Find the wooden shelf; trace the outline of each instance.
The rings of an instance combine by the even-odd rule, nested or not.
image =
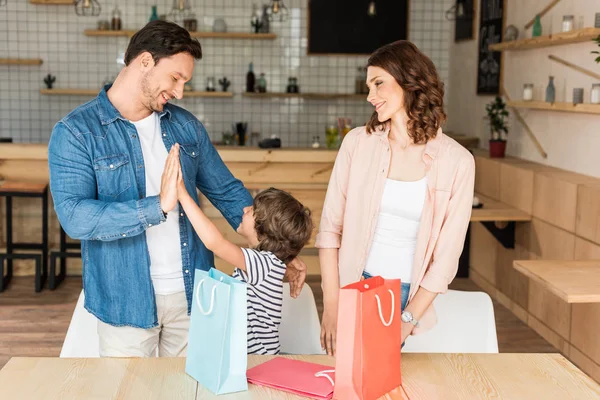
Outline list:
[[[42,59],[20,59],[4,58],[0,58],[0,65],[40,65],[44,62],[43,61]]]
[[[202,97],[223,98],[229,98],[233,97],[233,93],[231,92],[206,92],[192,91],[188,91],[183,93],[183,99],[189,98]]]
[[[211,38],[234,39],[272,40],[277,36],[273,33],[260,33],[256,34],[252,33],[236,32],[225,32],[221,33],[217,32],[190,32],[191,37],[198,38]],[[118,31],[108,30],[88,30],[83,31],[86,36],[106,37],[132,37],[136,32],[136,30],[122,30]]]
[[[45,5],[72,5],[74,4],[73,0],[30,0],[31,5],[32,4]]]
[[[584,28],[584,29],[561,33],[557,33],[551,35],[519,40],[505,42],[494,44],[489,46],[489,50],[500,51],[526,50],[528,49],[541,48],[551,46],[556,46],[575,43],[579,43],[589,41],[600,35],[600,28]]]
[[[549,103],[541,101],[508,101],[507,105],[511,107],[541,110],[579,113],[594,114],[600,114],[600,104],[593,104],[585,103],[573,105],[572,103]]]
[[[46,95],[62,95],[69,96],[67,95],[78,96],[97,96],[101,89],[98,89],[41,89],[39,93]],[[192,91],[188,92],[184,92],[184,98],[206,97],[221,98],[229,98],[233,97],[233,93],[229,92],[207,92]]]
[[[71,95],[92,96],[96,96],[100,91],[100,89],[40,89],[40,93],[46,95]]]
[[[259,98],[303,98],[319,100],[336,99],[362,99],[366,101],[367,94],[339,94],[317,93],[282,93],[274,92],[260,93],[256,93],[244,92],[242,97]]]
[[[596,260],[575,261],[557,260],[514,260],[513,267],[526,276],[535,281],[560,298],[568,303],[600,303],[600,287],[597,282],[600,278],[600,261]]]

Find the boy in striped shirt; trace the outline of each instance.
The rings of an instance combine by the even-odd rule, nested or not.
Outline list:
[[[243,217],[237,232],[247,240],[250,248],[241,248],[225,239],[218,229],[202,211],[188,193],[179,172],[178,177],[178,199],[193,227],[206,247],[219,257],[235,266],[233,277],[247,283],[248,354],[280,354],[279,330],[283,297],[283,278],[286,271],[286,263],[294,259],[310,238],[313,227],[310,210],[288,193],[272,188],[261,192],[254,198],[253,205],[245,208]]]

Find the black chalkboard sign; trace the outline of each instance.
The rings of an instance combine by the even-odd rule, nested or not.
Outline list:
[[[407,39],[408,29],[408,0],[377,0],[373,2],[375,7],[375,16],[370,16],[368,12],[370,0],[309,0],[308,31],[308,55],[340,54],[369,54],[383,45],[402,39]]]
[[[474,22],[475,18],[474,0],[463,0],[461,1],[457,1],[457,7],[461,7],[461,12],[459,15],[458,9],[455,9],[455,42],[465,40],[473,39],[474,35]]]
[[[481,0],[478,54],[477,79],[477,94],[493,95],[500,94],[501,72],[501,53],[488,50],[488,45],[501,42],[504,25],[504,16],[505,0]]]

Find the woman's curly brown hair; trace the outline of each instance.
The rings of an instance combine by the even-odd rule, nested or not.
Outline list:
[[[281,190],[270,188],[259,193],[254,199],[253,208],[255,223],[255,228],[259,242],[256,250],[268,251],[272,253],[285,263],[287,263],[295,258],[310,239],[313,228],[310,210],[302,204],[290,194]]]
[[[444,84],[440,79],[432,61],[425,55],[410,41],[401,40],[386,45],[378,49],[370,56],[367,65],[381,68],[393,76],[404,92],[404,107],[408,116],[408,133],[415,144],[422,144],[435,137],[439,128],[446,120],[443,103],[444,93]],[[379,122],[377,112],[374,111],[367,125],[367,132],[371,133],[381,127],[387,127],[390,121]]]

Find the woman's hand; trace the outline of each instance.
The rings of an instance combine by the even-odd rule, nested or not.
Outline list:
[[[336,344],[337,318],[338,310],[337,306],[330,305],[325,307],[324,310],[321,327],[321,343],[322,349],[326,350],[328,355],[335,356]]]
[[[410,323],[404,322],[402,322],[401,331],[401,339],[402,337],[401,343],[403,343],[406,341],[407,337],[411,335],[413,328],[414,330],[414,325]]]

